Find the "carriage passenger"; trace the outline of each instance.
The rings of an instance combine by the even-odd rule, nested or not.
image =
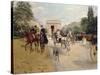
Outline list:
[[[31,28],[31,32],[34,34],[36,34],[38,32],[38,28],[35,24],[35,26]]]

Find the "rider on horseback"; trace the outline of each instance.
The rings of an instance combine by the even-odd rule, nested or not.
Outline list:
[[[34,36],[38,33],[36,32],[39,32],[39,29],[36,25],[32,27],[30,31],[31,33],[32,31],[33,37],[36,37]]]
[[[32,27],[31,30],[32,33],[35,34],[37,33],[37,29],[38,27],[36,25]]]

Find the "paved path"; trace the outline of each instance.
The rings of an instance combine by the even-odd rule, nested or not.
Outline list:
[[[90,51],[87,45],[85,46],[83,46],[80,42],[74,43],[76,44],[71,45],[71,49],[68,55],[67,50],[66,48],[61,48],[60,44],[57,45],[57,47],[60,52],[60,61],[59,62],[54,59],[55,58],[52,53],[53,49],[54,48],[55,48],[53,44],[53,42],[51,38],[49,38],[49,45],[48,46],[50,47],[49,50],[50,48],[49,52],[50,50],[50,55],[55,66],[55,70],[58,71],[62,71],[75,70],[79,70],[92,69],[96,69],[97,68],[96,63],[93,63],[90,58],[89,53]]]

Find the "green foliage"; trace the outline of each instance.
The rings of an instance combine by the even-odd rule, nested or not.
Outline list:
[[[12,14],[13,18],[13,28],[14,30],[13,31],[15,36],[18,32],[19,33],[20,30],[28,30],[29,28],[29,22],[30,20],[34,20],[34,18],[33,13],[31,9],[31,5],[27,2],[24,2],[21,1],[17,2],[15,6],[13,5],[14,3],[13,1],[12,4],[13,12],[12,10],[13,16]]]
[[[97,33],[97,17],[98,16],[94,17],[93,8],[92,7],[88,7],[88,12],[87,17],[82,18],[81,21],[81,25],[82,31],[83,31],[89,34],[93,33]]]
[[[90,7],[88,9],[88,24],[86,32],[89,33],[95,33],[97,30],[97,18],[95,18],[93,13],[93,9],[94,8]]]
[[[88,20],[87,17],[85,17],[81,19],[81,27],[83,32],[85,32],[87,29],[88,24]]]
[[[97,32],[97,17],[98,16],[94,17],[94,27],[93,25],[94,29],[94,32]]]
[[[20,25],[28,25],[28,21],[32,20],[33,19],[33,15],[30,4],[27,2],[18,2],[16,5],[16,6],[13,11],[13,22],[14,20],[15,24]]]
[[[78,33],[82,31],[80,27],[76,26],[74,28],[73,26],[73,31],[74,33]]]

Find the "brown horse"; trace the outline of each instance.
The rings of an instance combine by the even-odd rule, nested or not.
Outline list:
[[[31,32],[25,32],[26,43],[25,46],[25,52],[26,50],[27,45],[31,44],[30,45],[30,51],[32,51],[32,45],[34,42],[35,47],[35,51],[36,49],[37,51],[36,46],[39,46],[39,34],[34,34]]]

